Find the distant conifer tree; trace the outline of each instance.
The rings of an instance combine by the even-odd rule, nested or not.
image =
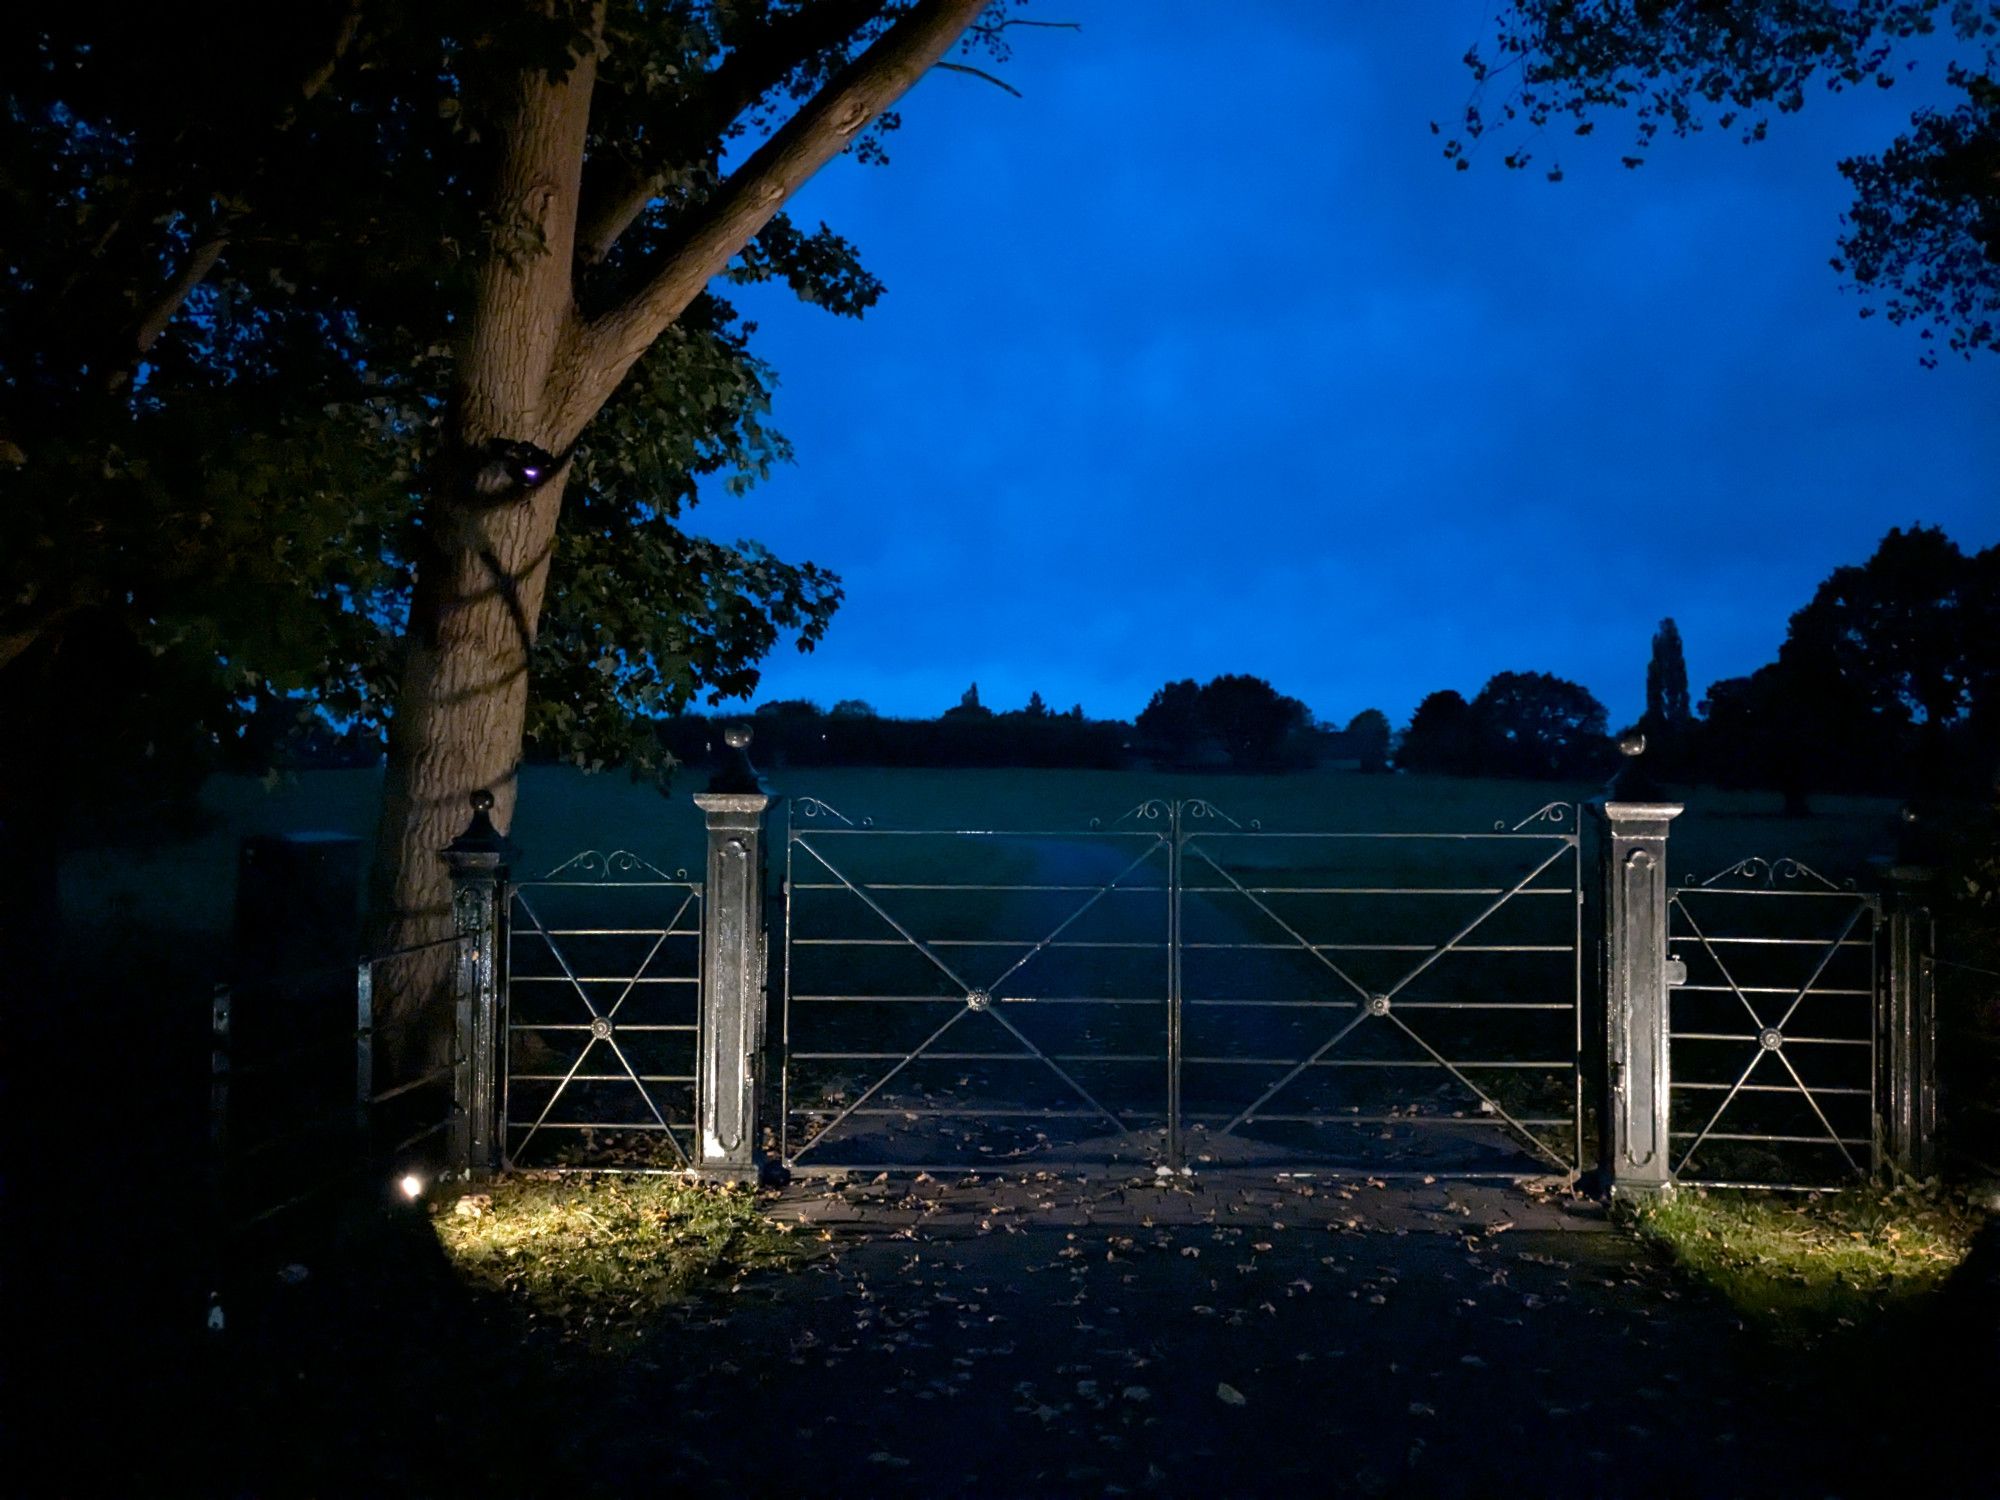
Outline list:
[[[1649,728],[1670,732],[1686,724],[1692,717],[1687,670],[1681,637],[1675,621],[1670,617],[1663,620],[1652,639],[1651,656],[1647,667],[1645,722]]]
[[[985,719],[993,717],[991,711],[981,703],[976,680],[966,690],[957,706],[946,711],[943,717],[947,719]]]

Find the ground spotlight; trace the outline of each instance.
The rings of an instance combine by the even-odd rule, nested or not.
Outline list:
[[[424,1184],[422,1179],[414,1174],[406,1174],[399,1179],[398,1185],[401,1191],[406,1198],[414,1201],[422,1195]]]

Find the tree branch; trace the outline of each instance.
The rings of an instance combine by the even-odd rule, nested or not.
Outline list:
[[[639,290],[629,300],[577,329],[569,354],[558,446],[568,443],[601,407],[631,367],[798,188],[845,148],[858,132],[901,97],[952,47],[986,8],[989,0],[923,0],[815,95],[736,170],[676,234]]]
[[[717,140],[731,123],[812,57],[847,40],[860,28],[883,13],[890,0],[823,0],[818,4],[790,14],[764,32],[755,43],[739,46],[715,69],[687,110],[686,126],[661,131],[662,139],[680,142]],[[577,238],[580,264],[597,264],[607,256],[618,238],[636,221],[664,186],[663,173],[627,173],[616,190],[594,205],[585,216]]]
[[[23,656],[39,641],[60,627],[67,618],[81,612],[87,606],[84,600],[74,600],[46,610],[37,618],[15,624],[0,630],[0,671],[4,669]]]
[[[231,239],[227,220],[207,239],[195,245],[173,279],[165,286],[133,327],[132,338],[125,357],[106,377],[106,390],[115,393],[131,379],[135,366],[142,361],[181,307],[214,268]],[[275,128],[281,134],[289,130],[297,118],[298,105],[312,100],[328,85],[358,34],[362,16],[361,0],[350,0],[344,10],[329,52],[300,82],[300,99],[287,109]],[[115,220],[107,236],[116,231],[119,222]]]
[[[180,272],[162,292],[136,325],[133,344],[137,355],[143,358],[164,330],[173,315],[212,270],[229,242],[228,234],[221,233],[199,244],[191,251]]]
[[[337,29],[333,46],[326,60],[308,74],[301,84],[302,102],[312,100],[329,82],[357,36],[362,16],[362,0],[349,0]],[[289,112],[281,129],[292,124],[293,115]]]
[[[664,182],[663,174],[653,173],[629,177],[620,192],[599,202],[577,232],[576,258],[583,265],[595,265],[604,260],[617,240],[644,211],[647,206],[660,192]]]
[[[997,76],[982,69],[969,65],[942,61],[935,65],[940,69],[964,73],[990,83],[1017,98],[1023,97],[1021,91]]]

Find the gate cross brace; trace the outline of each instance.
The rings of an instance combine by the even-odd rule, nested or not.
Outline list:
[[[1393,1001],[1394,997],[1462,941],[1574,847],[1574,840],[1567,840],[1443,944],[1434,949],[1381,996],[1366,998]],[[1534,1151],[1559,1165],[1565,1165],[1491,1097],[1390,1010],[1382,1013],[1520,1136]],[[1365,1006],[1317,1050],[1296,1064],[1217,1133],[1228,1135],[1256,1114],[1261,1107],[1332,1050],[1371,1013]],[[1193,851],[1296,939],[1302,948],[1325,961],[1307,941],[1217,864],[1206,852],[1198,848]],[[1366,997],[1366,991],[1330,963],[1326,964]]]
[[[1099,887],[1051,931],[981,991],[967,984],[958,973],[803,837],[793,840],[914,948],[926,957],[965,995],[980,993],[998,1000],[995,991],[1128,876],[1166,845],[1164,837],[1155,840],[1108,882]],[[969,1005],[957,1010],[929,1036],[861,1094],[794,1154],[794,1160],[826,1141],[827,1137],[902,1071],[921,1056],[953,1026],[976,1009]],[[1130,1136],[1130,1128],[991,1004],[976,1008],[993,1019],[1087,1104],[1105,1118],[1121,1135]]]
[[[1779,1021],[1768,1028],[1677,891],[1670,900],[1673,907],[1679,910],[1701,946],[1745,1008],[1759,1034],[1768,1030],[1780,1036],[1791,1018],[1818,981],[1834,955],[1847,940],[1868,904],[1858,901],[1839,933],[1824,947],[1810,975],[1792,997]],[[1673,1169],[1676,1177],[1685,1172],[1693,1156],[1713,1131],[1766,1055],[1775,1055],[1854,1174],[1866,1175],[1826,1116],[1816,1096],[1780,1048],[1764,1046],[1760,1036],[1750,1061]]]
[[[661,932],[616,999],[603,1014],[598,1011],[563,952],[522,891],[516,889],[515,898],[532,923],[534,933],[541,938],[593,1021],[612,1020],[677,925],[693,898],[692,892]],[[607,1045],[660,1128],[683,1167],[689,1160],[665,1118],[613,1036],[593,1032],[523,1138],[518,1149],[524,1152],[582,1067],[590,1052],[601,1041]]]

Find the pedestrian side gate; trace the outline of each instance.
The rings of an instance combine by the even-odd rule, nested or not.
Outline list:
[[[553,1165],[580,1158],[603,1162],[607,1151],[621,1153],[635,1164],[687,1167],[694,1162],[694,1093],[701,1006],[702,887],[682,871],[666,872],[627,851],[588,851],[539,878],[509,885],[505,945],[501,1146],[509,1165]]]
[[[1874,1176],[1880,1164],[1878,1020],[1881,1016],[1883,899],[1836,883],[1796,860],[1752,858],[1670,891],[1670,1142],[1673,1178],[1683,1184],[1783,1187],[1834,1185]]]

